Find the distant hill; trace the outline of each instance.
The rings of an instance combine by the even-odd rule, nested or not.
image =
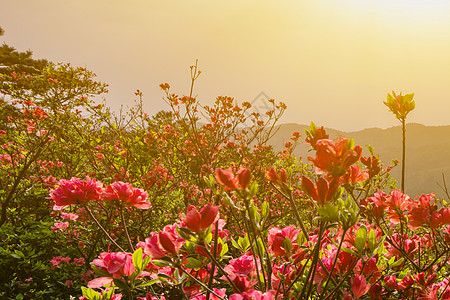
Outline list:
[[[442,174],[444,174],[446,179],[448,188],[450,189],[450,126],[426,126],[414,123],[407,124],[406,143],[406,169],[405,190],[411,197],[425,193],[429,193],[433,192],[439,197],[445,197],[444,193],[438,184],[442,185]],[[401,127],[397,126],[386,129],[371,128],[353,132],[345,132],[333,129],[325,128],[332,139],[339,137],[347,137],[355,139],[355,145],[360,145],[364,150],[363,155],[368,155],[366,144],[374,147],[375,154],[379,154],[384,165],[389,165],[393,158],[401,161]],[[304,128],[309,128],[309,125],[303,125],[290,123],[279,125],[276,129],[278,130],[268,143],[278,149],[283,149],[284,142],[289,141],[293,131],[299,131],[304,138]],[[308,153],[309,145],[304,142],[296,148],[295,154],[303,156],[302,160],[306,161],[308,155],[314,155],[313,151]],[[393,177],[397,179],[398,184],[400,187],[401,169],[400,163],[392,172]]]

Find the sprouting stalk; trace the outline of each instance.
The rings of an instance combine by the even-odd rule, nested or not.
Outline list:
[[[287,291],[291,290],[291,289],[297,281],[302,275],[304,271],[307,266],[309,259],[310,261],[311,256],[307,258],[306,262],[305,262],[300,270],[300,271],[297,272],[297,275],[286,290]],[[283,299],[287,299],[288,293],[284,294]]]
[[[84,206],[88,213],[91,218],[102,231],[106,236],[120,251],[125,252],[123,248],[119,245],[118,244],[108,233],[95,217],[92,212],[88,206]]]
[[[401,92],[398,96],[395,92],[392,92],[392,95],[390,94],[387,95],[387,102],[383,102],[402,124],[402,180],[401,189],[404,194],[405,178],[405,167],[406,137],[406,118],[409,112],[415,109],[415,103],[413,100],[414,94],[401,95]]]
[[[406,125],[405,123],[406,119],[402,119],[401,121],[402,125],[402,172],[402,178],[401,189],[403,194],[405,191],[405,172],[406,154],[405,156],[406,148]]]

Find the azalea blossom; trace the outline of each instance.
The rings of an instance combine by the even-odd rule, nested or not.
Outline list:
[[[136,207],[140,209],[149,209],[151,206],[150,202],[147,200],[148,194],[142,189],[135,188],[129,183],[125,183],[120,181],[116,181],[110,185],[105,188],[104,192],[100,195],[102,200],[109,201],[118,201],[122,205],[128,206],[132,206]]]
[[[85,181],[75,177],[73,177],[69,180],[63,179],[59,180],[57,188],[50,191],[50,195],[49,199],[51,199],[56,203],[53,207],[54,210],[60,210],[65,207],[70,205],[79,204],[83,205],[90,201],[95,201],[99,200],[100,194],[102,191],[103,184],[95,179],[91,179],[87,176]]]
[[[316,167],[320,172],[328,172],[333,177],[339,177],[345,174],[350,166],[358,161],[361,157],[362,149],[360,146],[351,147],[350,140],[346,138],[342,138],[334,142],[327,139],[322,139],[316,142],[317,151],[316,152],[316,157],[307,156],[308,158]]]
[[[207,229],[218,217],[219,211],[218,206],[214,206],[209,203],[203,207],[199,212],[195,206],[190,205],[187,210],[185,218],[182,219],[183,225],[194,232],[198,233],[203,230]]]
[[[215,177],[218,183],[222,184],[228,189],[234,190],[239,189],[245,189],[249,186],[251,178],[251,174],[249,169],[245,168],[240,168],[235,177],[231,168],[224,170],[220,168],[215,169]]]

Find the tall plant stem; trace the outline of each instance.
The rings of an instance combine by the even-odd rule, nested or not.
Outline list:
[[[306,280],[307,286],[309,282],[309,287],[307,291],[305,299],[309,299],[314,283],[314,278],[317,268],[319,257],[319,253],[321,249],[322,237],[324,231],[325,223],[321,221],[319,230],[318,241],[316,245],[317,248],[315,254],[314,252],[314,257],[312,261],[312,264],[310,268],[309,273],[307,276]],[[303,290],[302,293],[303,295]]]
[[[245,204],[249,219],[248,221],[250,229],[254,237],[254,241],[259,258],[261,266],[261,271],[264,281],[264,291],[267,287],[267,281],[265,272],[264,267],[263,255],[262,251],[258,242],[258,238],[259,238],[255,229],[255,228],[252,216],[251,216],[249,203],[248,203],[246,199],[244,202]],[[257,266],[256,257],[255,259],[255,267]]]
[[[92,212],[88,206],[84,206],[88,213],[91,218],[102,231],[107,237],[120,251],[125,252],[123,248],[119,245],[117,243],[108,233],[95,217]]]
[[[239,290],[232,280],[229,277],[227,272],[221,267],[219,263],[215,258],[216,257],[212,256],[207,247],[206,243],[204,243],[203,246],[205,249],[208,256],[212,261],[214,265],[216,265],[225,276],[228,281],[236,293],[239,293]],[[215,295],[217,294],[212,293]]]
[[[403,194],[405,191],[405,168],[406,154],[405,156],[406,148],[406,119],[402,119],[401,121],[402,125],[402,179],[401,188]]]
[[[332,278],[332,274],[333,272],[338,259],[341,247],[344,240],[347,230],[346,228],[343,232],[342,237],[337,250],[336,255],[327,280],[322,292],[321,291],[320,299],[322,299],[322,296],[325,295],[327,288],[329,283]]]
[[[208,288],[205,299],[208,300],[210,299],[210,290],[208,289],[212,289],[213,279],[214,274],[215,270],[215,264],[212,264],[210,273],[210,277],[208,283]],[[214,240],[214,244],[212,256],[213,256],[215,259],[217,254],[218,238],[218,221],[216,221],[214,227],[215,225]]]
[[[296,205],[292,197],[292,195],[291,191],[289,191],[289,195],[287,195],[282,191],[275,185],[272,182],[272,187],[274,187],[277,192],[281,194],[284,198],[290,201],[290,203],[291,207],[294,212],[295,217],[303,233],[306,240],[309,241],[309,235],[303,222],[302,221],[297,209]]]
[[[124,218],[123,208],[120,208],[120,210],[121,220],[123,225],[127,240],[130,252],[134,253],[134,248],[131,242],[131,238],[130,238],[126,223],[125,216]]]

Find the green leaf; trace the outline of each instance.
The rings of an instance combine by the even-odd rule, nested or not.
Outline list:
[[[356,233],[355,242],[355,247],[357,248],[358,252],[362,253],[365,247],[365,246],[367,239],[367,228],[363,225],[361,225],[357,231]]]
[[[261,214],[263,219],[266,219],[269,213],[269,206],[267,202],[268,201],[264,201],[262,204],[261,209]]]
[[[347,253],[350,253],[356,255],[354,256],[359,256],[359,254],[355,251],[353,249],[342,247],[341,250]]]
[[[91,262],[91,267],[96,275],[100,276],[101,277],[109,277],[112,275],[110,274],[105,270],[99,268],[93,264]]]
[[[123,281],[116,278],[113,278],[114,285],[115,285],[120,288],[127,291],[130,290],[129,286]]]
[[[374,229],[372,228],[369,232],[368,239],[369,247],[372,253],[375,249],[376,245],[376,235]]]
[[[233,247],[235,247],[237,249],[242,249],[240,248],[240,244],[238,244],[232,237],[231,240]]]
[[[203,263],[199,260],[193,257],[188,257],[186,266],[187,268],[196,269],[201,268],[203,265]]]
[[[325,206],[317,208],[317,213],[321,216],[317,219],[324,221],[333,222],[337,222],[339,219],[339,213],[337,207],[328,203]]]
[[[171,263],[167,261],[163,260],[152,260],[152,263],[157,266],[160,267],[166,267],[171,265]]]
[[[160,281],[165,283],[172,284],[172,283],[174,280],[175,279],[163,273],[159,273],[157,274]]]
[[[135,268],[139,270],[139,272],[146,266],[143,266],[143,256],[142,258],[143,253],[142,248],[139,248],[133,253],[132,258],[133,264],[135,267]]]
[[[91,300],[95,299],[99,299],[100,295],[99,293],[90,288],[82,287],[82,295],[86,298]]]
[[[400,259],[394,262],[389,264],[389,267],[392,268],[396,267],[402,264],[404,260],[404,258],[400,258]],[[393,257],[394,259],[396,258],[394,257]]]
[[[292,243],[289,238],[286,237],[283,242],[282,245],[283,243],[283,248],[285,249],[288,254],[290,254],[292,250],[293,246],[292,247]]]
[[[114,294],[114,289],[110,289],[107,291],[103,291],[103,293],[101,299],[104,300],[102,299],[106,300],[110,300]]]
[[[151,280],[137,286],[136,287],[136,288],[140,288],[152,285],[158,282],[160,280],[156,279],[152,279],[154,280]]]
[[[222,249],[220,253],[220,257],[222,257],[227,253],[229,249],[227,243],[223,243]]]
[[[20,250],[16,250],[14,251],[16,255],[17,255],[21,258],[25,258],[25,255]]]

